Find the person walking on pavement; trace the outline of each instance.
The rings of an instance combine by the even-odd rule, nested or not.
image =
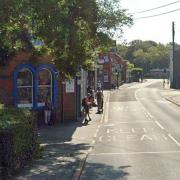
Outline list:
[[[90,121],[91,121],[90,115],[89,112],[89,107],[91,103],[90,104],[89,100],[87,96],[86,97],[82,99],[82,108],[83,106],[84,119],[86,124]],[[87,118],[88,116],[88,120]]]
[[[163,79],[163,88],[165,88],[165,79]]]
[[[101,89],[99,88],[98,87],[96,95],[97,103],[97,112],[100,113],[103,111],[103,93]]]

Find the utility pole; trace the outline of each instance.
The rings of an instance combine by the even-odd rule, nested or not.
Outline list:
[[[174,70],[174,63],[175,49],[175,40],[174,42],[175,38],[175,30],[174,26],[175,26],[174,22],[172,22],[172,68],[171,66],[172,70],[172,80],[171,87],[175,87],[175,83]]]

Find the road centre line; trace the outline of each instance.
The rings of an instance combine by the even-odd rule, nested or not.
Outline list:
[[[180,151],[151,151],[153,152],[149,151],[151,152],[126,152],[112,153],[94,153],[89,155],[94,156],[100,156],[111,155],[109,156],[114,155],[136,155],[140,154],[138,155],[145,154],[176,154],[180,153]]]
[[[158,128],[159,126],[162,130],[166,129],[157,121],[154,122],[158,125]]]
[[[140,89],[139,89],[135,91],[135,97],[136,99],[140,104],[142,106],[141,108],[142,108],[146,116],[147,117],[149,118],[150,117],[150,118],[153,118],[153,116],[147,111],[146,108],[143,106],[143,104],[141,103],[140,99],[138,98],[137,93],[138,93],[138,91],[140,91]],[[150,116],[148,117],[148,116]]]
[[[172,142],[173,140],[180,148],[180,143],[170,134],[167,135],[171,138]]]

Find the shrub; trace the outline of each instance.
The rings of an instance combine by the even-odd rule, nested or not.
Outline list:
[[[39,146],[37,142],[37,137],[36,118],[35,114],[26,109],[22,109],[10,108],[5,107],[1,109],[0,110],[0,149],[1,153],[0,158],[1,171],[1,176],[6,177],[10,175],[13,171],[17,170],[26,164],[27,161],[32,159],[36,152]]]

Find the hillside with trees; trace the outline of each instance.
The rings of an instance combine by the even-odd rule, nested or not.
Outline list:
[[[126,59],[128,60],[136,66],[134,67],[139,67],[143,68],[144,72],[144,73],[148,73],[150,69],[160,68],[159,69],[169,68],[169,65],[170,55],[172,47],[170,43],[169,44],[165,44],[157,43],[153,41],[145,41],[139,40],[135,40],[127,44],[121,44],[117,46],[118,52],[120,54]],[[180,45],[176,45],[177,49],[179,46]]]

